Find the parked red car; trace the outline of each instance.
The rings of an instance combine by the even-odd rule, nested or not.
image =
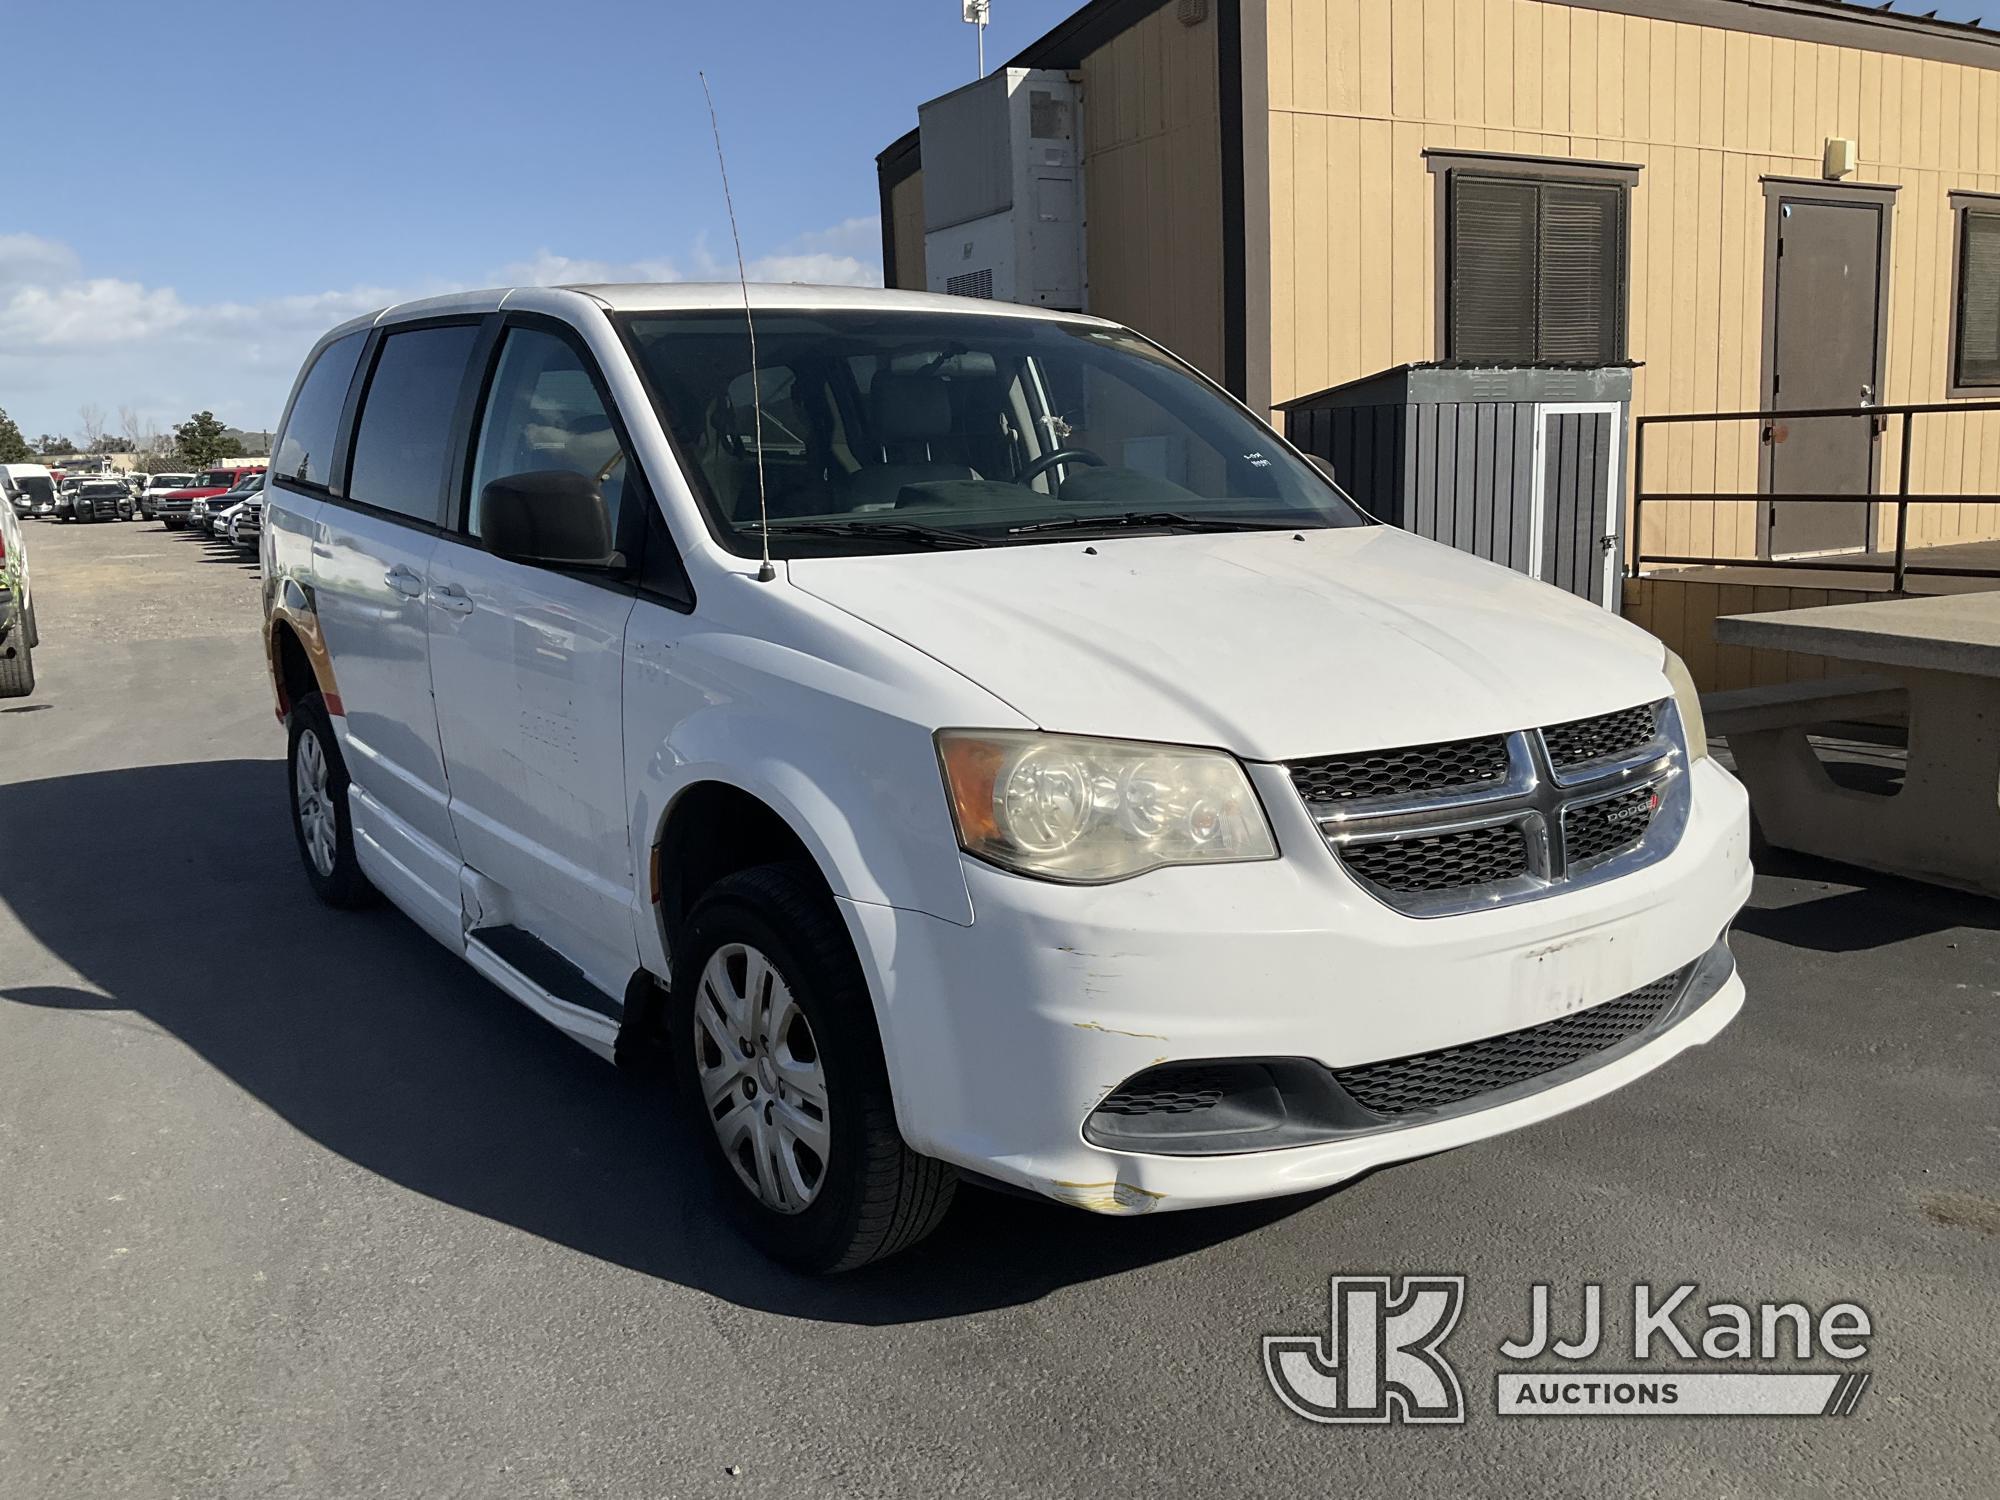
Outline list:
[[[265,465],[259,464],[212,468],[201,473],[193,486],[166,492],[152,501],[152,510],[163,522],[167,529],[179,529],[186,524],[190,507],[195,500],[225,493],[247,476],[265,472]]]

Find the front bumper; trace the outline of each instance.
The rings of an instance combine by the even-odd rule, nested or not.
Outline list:
[[[902,1131],[913,1147],[988,1177],[1100,1212],[1137,1213],[1275,1196],[1328,1186],[1380,1165],[1467,1143],[1547,1118],[1606,1094],[1720,1032],[1741,1006],[1744,992],[1724,954],[1655,1030],[1533,1090],[1507,1090],[1447,1116],[1300,1145],[1237,1154],[1173,1155],[1107,1148],[1084,1138],[1084,1120],[1123,1081],[1164,1062],[1242,1058],[1304,1059],[1332,1070],[1419,1054],[1542,1024],[1627,994],[1708,956],[1749,893],[1747,800],[1739,784],[1707,759],[1691,768],[1689,821],[1674,852],[1646,870],[1549,899],[1450,917],[1419,919],[1386,909],[1341,870],[1279,767],[1251,766],[1284,857],[1271,863],[1169,869],[1107,887],[1065,887],[1019,878],[968,860],[964,866],[975,915],[969,927],[886,906],[842,903],[877,1001]]]

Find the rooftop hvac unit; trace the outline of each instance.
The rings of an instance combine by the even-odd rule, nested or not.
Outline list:
[[[1079,89],[1066,73],[1009,67],[920,107],[928,290],[1068,310],[1085,307]]]

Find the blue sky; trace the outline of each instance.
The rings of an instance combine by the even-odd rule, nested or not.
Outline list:
[[[251,427],[274,423],[298,361],[320,329],[387,300],[451,287],[622,273],[692,277],[734,266],[696,68],[707,69],[721,115],[746,253],[779,279],[880,280],[873,154],[914,123],[916,103],[973,78],[976,40],[954,0],[538,0],[121,0],[0,0],[11,100],[29,75],[49,86],[40,104],[5,115],[6,194],[0,201],[0,403],[29,434],[77,435],[79,404],[133,405],[163,426],[201,404]],[[1070,13],[1070,0],[996,0],[987,55],[1000,60]]]
[[[201,405],[245,427],[273,423],[302,353],[326,326],[387,301],[460,286],[618,276],[690,277],[734,270],[696,69],[707,69],[722,117],[747,255],[773,279],[880,280],[873,153],[914,123],[916,104],[974,76],[974,36],[952,0],[288,0],[0,0],[10,86],[0,218],[0,403],[29,433],[79,434],[79,406],[127,407],[163,427]],[[994,0],[987,56],[998,62],[1064,18],[1081,0]],[[1941,15],[2000,14],[2000,0],[1940,0]]]

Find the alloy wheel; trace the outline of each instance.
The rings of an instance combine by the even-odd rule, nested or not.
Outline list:
[[[703,970],[694,1005],[694,1060],[704,1108],[728,1161],[746,1188],[766,1207],[786,1215],[801,1212],[815,1200],[824,1182],[830,1141],[826,1078],[811,1026],[783,977],[763,953],[749,944],[733,943],[718,947]]]
[[[295,772],[295,796],[299,819],[308,855],[319,874],[328,880],[334,876],[337,841],[337,828],[329,783],[329,768],[325,752],[312,728],[301,731],[297,748]]]

